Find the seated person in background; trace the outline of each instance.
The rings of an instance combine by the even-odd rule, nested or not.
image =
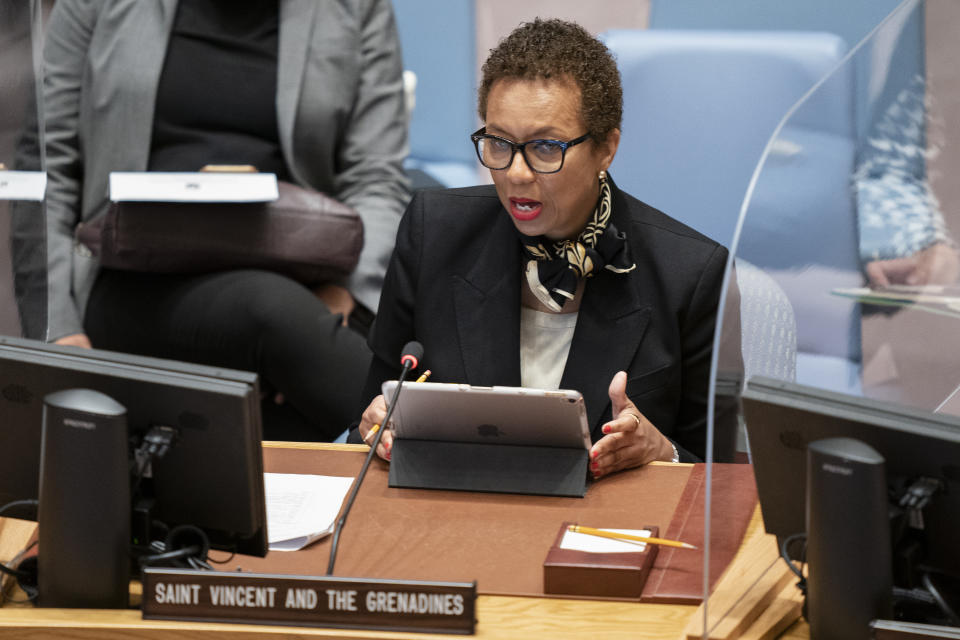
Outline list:
[[[400,216],[410,193],[401,167],[407,148],[399,47],[390,0],[348,0],[339,3],[245,0],[153,0],[149,2],[58,0],[50,19],[45,48],[45,91],[47,163],[49,339],[60,343],[144,354],[259,372],[264,386],[285,399],[291,433],[273,433],[267,416],[267,438],[331,440],[344,430],[355,413],[370,355],[362,335],[346,326],[346,319],[375,310]],[[284,276],[265,271],[235,270],[196,276],[164,275],[102,269],[73,237],[78,224],[104,214],[108,206],[108,177],[111,171],[195,171],[208,164],[249,164],[284,179],[328,194],[357,209],[365,226],[365,244],[357,269],[347,282],[333,282],[313,291]]]
[[[946,225],[941,207],[927,176],[928,142],[927,130],[926,83],[923,74],[915,74],[899,85],[890,81],[901,79],[899,74],[891,73],[887,83],[896,85],[884,89],[891,96],[880,109],[859,154],[858,165],[853,179],[859,213],[860,250],[869,284],[876,287],[895,285],[956,285],[960,269],[960,257]],[[933,139],[933,147],[940,143],[938,136]]]
[[[369,404],[350,440],[358,441],[385,417],[385,400],[378,395],[382,381],[398,377],[400,348],[409,340],[424,344],[423,365],[433,371],[431,381],[581,390],[592,430],[591,471],[596,478],[653,461],[697,460],[705,456],[708,386],[715,324],[727,249],[618,189],[607,174],[620,140],[622,93],[618,67],[606,47],[575,23],[540,19],[521,25],[492,51],[483,67],[478,111],[486,126],[471,136],[481,162],[490,169],[494,185],[417,193],[404,215],[369,342],[374,354],[365,390]],[[377,452],[389,460],[392,438],[386,431]]]

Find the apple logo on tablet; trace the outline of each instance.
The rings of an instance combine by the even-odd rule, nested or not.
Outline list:
[[[482,424],[477,427],[478,435],[484,438],[495,438],[504,434],[496,425],[488,424]]]

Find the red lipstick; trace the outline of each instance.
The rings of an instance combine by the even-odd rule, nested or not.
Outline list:
[[[510,205],[510,213],[516,220],[523,221],[527,221],[532,220],[539,216],[542,210],[542,203],[538,201],[526,198],[520,198],[512,197],[509,199]]]

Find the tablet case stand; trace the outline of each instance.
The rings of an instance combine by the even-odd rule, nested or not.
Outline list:
[[[393,441],[389,474],[389,487],[452,490],[574,497],[583,497],[586,492],[588,453],[587,449],[405,439],[398,438]]]

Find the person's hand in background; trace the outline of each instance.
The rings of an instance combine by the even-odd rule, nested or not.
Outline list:
[[[54,344],[74,346],[91,349],[92,345],[87,335],[82,333],[77,333],[64,336],[54,341]]]
[[[341,286],[332,284],[327,284],[313,289],[314,293],[328,308],[332,314],[338,314],[342,315],[342,325],[347,326],[350,313],[354,310],[356,303],[350,292],[345,288]]]
[[[868,262],[865,269],[870,285],[879,287],[899,284],[915,286],[926,285],[945,285],[955,283],[960,273],[960,257],[954,247],[942,242],[938,242],[908,257]]]

